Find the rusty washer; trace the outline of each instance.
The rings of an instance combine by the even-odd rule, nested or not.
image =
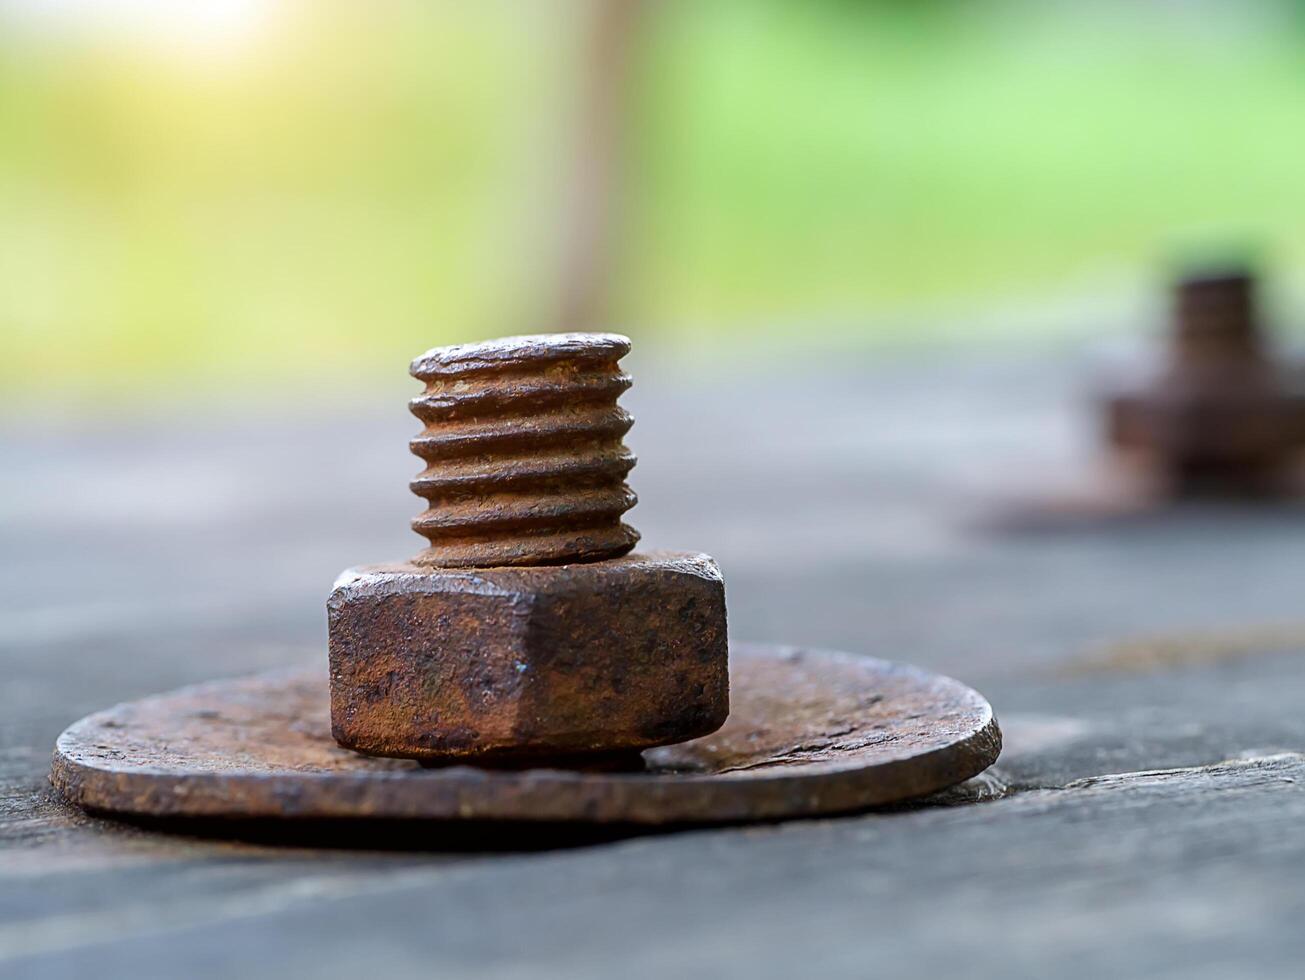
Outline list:
[[[562,761],[584,765],[637,764],[640,750],[705,735],[722,726],[729,710],[725,598],[721,571],[705,554],[629,554],[639,534],[620,520],[636,499],[624,480],[636,461],[621,441],[633,420],[615,401],[631,382],[616,364],[629,349],[628,339],[612,334],[564,334],[513,338],[432,350],[413,361],[412,372],[427,388],[410,406],[425,427],[411,447],[427,464],[411,485],[429,506],[412,524],[431,544],[409,562],[352,569],[342,575],[328,601],[332,732],[339,744],[365,753],[438,763],[456,761],[517,765]]]
[[[708,737],[648,751],[640,773],[563,770],[486,770],[463,766],[422,769],[408,760],[370,758],[340,749],[330,739],[324,678],[313,668],[212,682],[117,706],[78,721],[58,738],[50,779],[68,801],[99,811],[164,819],[198,818],[177,829],[204,833],[212,819],[233,821],[218,833],[240,833],[260,820],[323,821],[382,821],[364,830],[366,846],[374,846],[378,833],[392,841],[412,819],[469,822],[478,847],[514,846],[528,832],[527,823],[571,822],[625,826],[767,820],[846,812],[921,796],[973,776],[997,760],[1002,738],[991,708],[981,696],[955,681],[914,667],[835,652],[738,644],[733,651],[735,705],[725,726]],[[409,827],[423,847],[448,839],[451,827]]]

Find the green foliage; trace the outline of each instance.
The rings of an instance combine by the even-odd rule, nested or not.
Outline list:
[[[929,320],[1033,293],[1073,295],[1084,282],[1138,290],[1176,249],[1235,240],[1263,248],[1281,271],[1304,267],[1305,62],[1291,4],[1202,5],[1199,19],[1178,5],[1001,3],[795,3],[785,0],[653,3],[633,102],[624,231],[615,266],[616,325],[681,338],[749,331],[841,324],[837,343],[874,343],[902,322],[926,340]],[[574,4],[394,2],[376,6],[324,0],[288,7],[241,50],[193,57],[161,46],[0,34],[0,385],[38,390],[99,390],[211,380],[333,379],[391,371],[428,345],[535,328],[554,297],[557,202],[580,39]]]

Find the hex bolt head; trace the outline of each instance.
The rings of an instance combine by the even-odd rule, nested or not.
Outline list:
[[[352,569],[340,577],[328,601],[333,735],[342,746],[370,754],[436,761],[523,762],[639,750],[707,734],[723,724],[728,713],[728,680],[724,586],[717,563],[703,554],[654,553],[559,567],[505,567],[454,571],[409,563]]]

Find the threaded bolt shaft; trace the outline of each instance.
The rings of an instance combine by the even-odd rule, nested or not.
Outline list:
[[[409,485],[429,506],[411,524],[430,544],[413,559],[420,564],[448,567],[561,564],[615,558],[630,551],[640,536],[620,518],[638,500],[624,480],[637,461],[621,441],[634,420],[616,401],[632,382],[617,366],[630,347],[629,339],[619,335],[573,333],[505,338],[483,343],[431,349],[412,362],[411,374],[426,384],[424,393],[411,400],[410,409],[425,427],[409,446],[427,465]]]
[[[1255,308],[1255,280],[1250,273],[1236,270],[1228,272],[1187,276],[1175,285],[1173,300],[1173,354],[1180,363],[1195,365],[1222,364],[1261,360],[1262,348]]]

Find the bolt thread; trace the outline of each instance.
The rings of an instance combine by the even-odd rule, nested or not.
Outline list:
[[[630,346],[627,338],[609,334],[561,334],[510,338],[478,344],[433,349],[412,362],[411,374],[425,383],[425,391],[410,402],[410,409],[425,427],[409,446],[427,465],[409,485],[429,506],[411,524],[430,544],[414,560],[419,563],[449,567],[552,564],[600,560],[626,554],[640,536],[620,518],[638,499],[624,480],[637,461],[622,442],[634,419],[616,402],[632,381],[617,365]]]
[[[1262,354],[1255,307],[1255,280],[1248,272],[1234,272],[1188,276],[1177,283],[1173,298],[1175,355],[1181,362],[1199,365],[1258,360]]]

